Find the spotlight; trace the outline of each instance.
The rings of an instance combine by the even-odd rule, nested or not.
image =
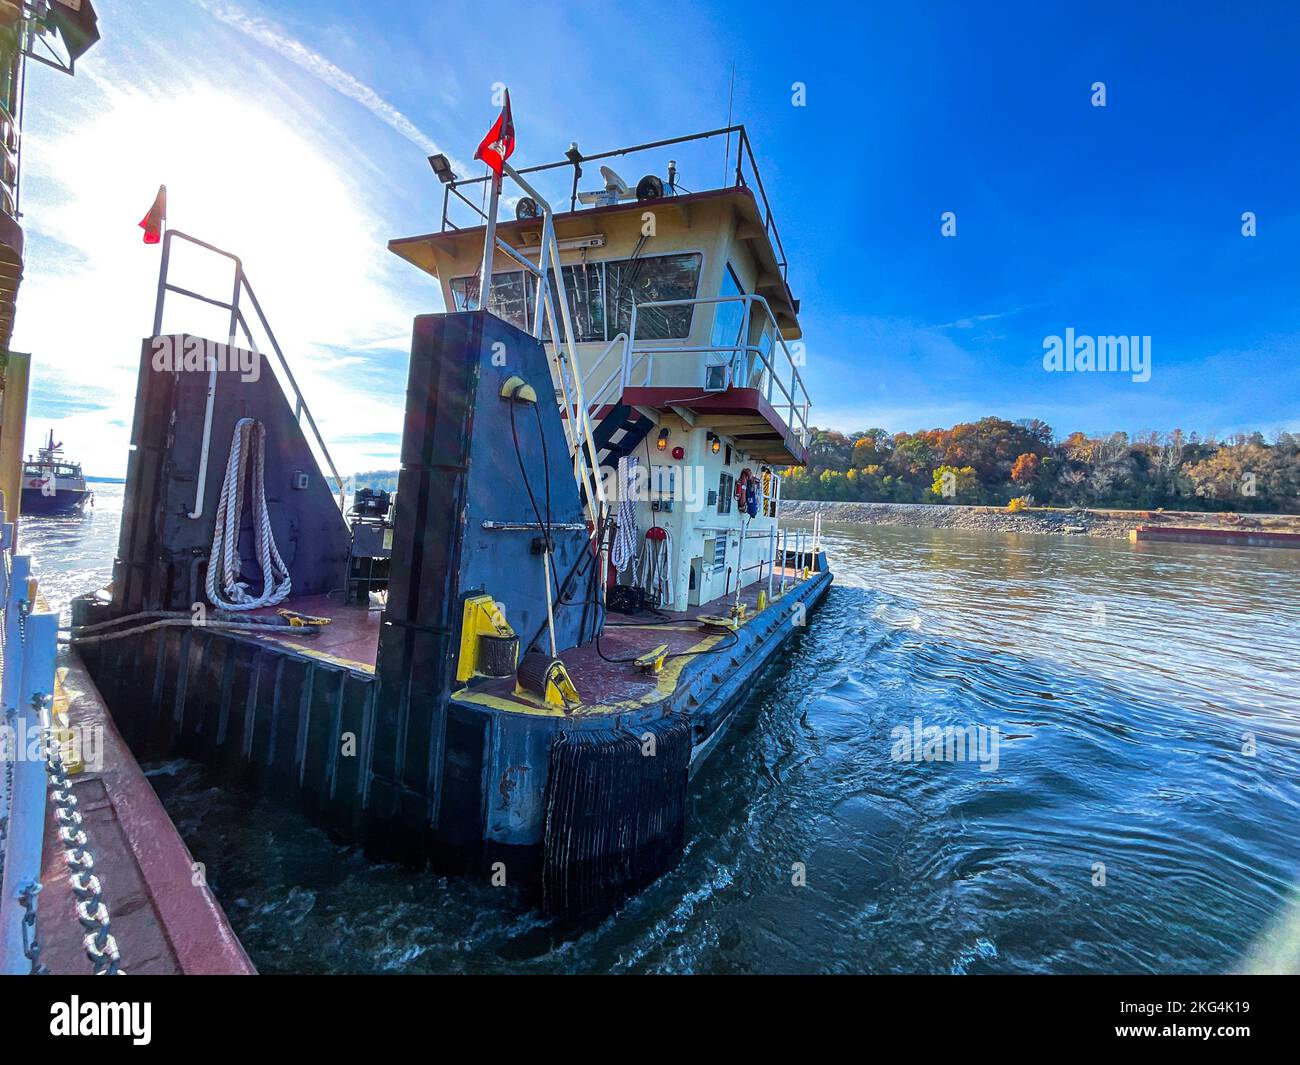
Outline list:
[[[428,161],[439,181],[445,184],[456,180],[456,176],[452,170],[450,162],[445,154],[436,154],[429,157]]]
[[[666,451],[669,434],[669,430],[665,428],[660,431],[656,444],[656,449],[661,452]]]

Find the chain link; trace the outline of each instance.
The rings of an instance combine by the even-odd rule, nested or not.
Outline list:
[[[42,885],[38,881],[25,886],[20,892],[19,900],[25,911],[22,924],[23,955],[31,962],[30,975],[48,975],[50,970],[40,962],[40,947],[37,935],[37,897],[42,889]]]

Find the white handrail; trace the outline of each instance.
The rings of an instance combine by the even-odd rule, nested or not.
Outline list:
[[[654,357],[660,355],[706,354],[730,354],[729,364],[733,366],[742,355],[755,354],[768,372],[766,399],[771,402],[774,383],[786,401],[775,409],[787,411],[786,424],[797,431],[801,442],[808,443],[808,417],[811,405],[810,397],[799,373],[797,364],[780,332],[770,306],[764,297],[752,293],[728,296],[697,297],[690,299],[650,301],[633,305],[627,341],[624,352],[622,385],[625,390],[632,385],[632,371],[639,362],[633,356],[641,355],[646,363],[645,383],[650,383]],[[723,345],[635,347],[638,312],[644,308],[725,304],[742,302],[746,308],[743,329],[745,341],[739,344]],[[747,343],[753,305],[761,306],[768,322],[773,326],[773,335],[783,354],[790,371],[790,382],[788,387],[781,379],[773,362],[758,346]]]
[[[598,388],[592,390],[588,402],[588,412],[595,415],[603,405],[608,393],[622,380],[622,358]],[[603,351],[587,370],[586,380],[593,380],[597,368],[617,349],[621,352],[628,339],[627,333],[620,333],[610,340]]]
[[[295,418],[300,423],[305,415],[317,448],[338,489],[340,509],[344,506],[345,483],[335,466],[327,446],[243,268],[241,257],[175,229],[168,229],[163,238],[152,337],[161,335],[167,293],[172,292],[230,312],[229,342],[233,347],[237,343],[236,327],[241,327],[252,351],[258,351],[240,304],[242,294],[246,294],[278,360],[286,384],[293,394]],[[229,303],[174,284],[168,280],[173,238],[177,238],[231,261],[234,265],[233,292]],[[216,363],[210,366],[195,509],[187,515],[196,520],[203,512],[210,447],[214,397],[218,379]]]

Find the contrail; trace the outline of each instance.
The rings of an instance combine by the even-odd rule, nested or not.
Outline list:
[[[194,0],[200,7],[222,22],[257,42],[273,50],[338,92],[360,104],[387,125],[430,155],[441,152],[437,144],[404,115],[368,86],[285,32],[276,24],[250,16],[233,5],[202,0]],[[463,173],[465,168],[453,163]]]

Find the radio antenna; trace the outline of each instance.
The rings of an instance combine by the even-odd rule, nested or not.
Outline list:
[[[736,65],[734,59],[731,74],[727,119],[726,124],[728,130],[726,141],[726,156],[724,160],[724,168],[723,187],[726,187],[727,177],[730,172],[730,128],[732,124],[732,114],[733,108]]]

